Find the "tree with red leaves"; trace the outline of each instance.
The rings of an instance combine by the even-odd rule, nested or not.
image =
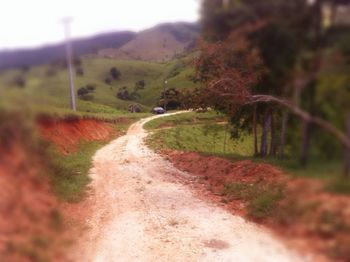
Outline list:
[[[350,149],[350,140],[345,133],[338,129],[330,123],[320,117],[314,116],[289,100],[276,96],[264,94],[253,93],[252,90],[266,71],[263,64],[257,49],[253,48],[246,37],[247,33],[251,31],[256,26],[234,31],[225,41],[210,43],[201,42],[201,55],[195,62],[197,74],[197,79],[205,83],[205,87],[197,94],[197,106],[210,106],[233,115],[243,106],[265,103],[271,104],[288,109],[292,113],[296,115],[305,122],[315,124],[331,134],[341,142],[345,147]]]

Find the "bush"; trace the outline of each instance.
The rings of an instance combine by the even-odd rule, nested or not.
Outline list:
[[[82,87],[78,89],[77,93],[79,98],[83,100],[92,100],[93,98],[93,96],[89,93],[93,93],[95,89],[95,86],[93,85],[87,85],[86,87]]]
[[[107,77],[108,78],[105,78],[104,82],[109,85],[111,85],[112,81],[111,78]]]
[[[111,75],[113,79],[118,80],[120,78],[121,74],[119,70],[115,67],[112,67],[110,70],[110,75]]]
[[[76,70],[76,75],[81,76],[85,75],[84,74],[84,71],[82,67],[77,67]]]
[[[26,81],[24,77],[22,76],[16,76],[13,81],[13,84],[18,87],[22,88],[26,86]]]
[[[145,85],[145,81],[143,80],[139,80],[141,81],[137,81],[135,84],[135,91],[137,91],[141,89],[144,89],[146,84]]]
[[[284,190],[283,186],[279,185],[264,185],[260,183],[246,184],[248,183],[232,183],[226,184],[222,193],[227,196],[232,198],[236,200],[240,200],[248,202],[248,214],[252,217],[258,219],[263,219],[273,215],[273,213],[276,209],[278,203],[284,196]]]
[[[331,180],[326,187],[326,190],[333,193],[344,194],[350,194],[350,180],[345,178],[337,178],[332,180]]]
[[[253,217],[259,219],[263,219],[268,217],[272,215],[272,214],[276,208],[278,203],[283,197],[283,191],[281,187],[273,188],[271,187],[261,192],[253,199],[250,202],[248,206],[248,214]]]
[[[87,86],[86,84],[86,89],[90,92],[94,92],[96,89],[96,85],[94,84],[88,84]]]

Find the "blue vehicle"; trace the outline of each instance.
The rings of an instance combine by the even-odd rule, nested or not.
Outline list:
[[[166,113],[165,109],[161,107],[154,107],[156,108],[152,108],[154,109],[152,110],[154,114],[162,114]]]

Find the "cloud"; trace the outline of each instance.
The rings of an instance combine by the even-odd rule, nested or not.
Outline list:
[[[124,29],[138,31],[162,22],[187,21],[197,21],[199,0],[106,0],[59,0],[55,1],[45,0],[5,0],[0,7],[2,11],[0,18],[0,48],[8,47],[10,48],[24,46],[34,46],[50,42],[55,42],[63,40],[63,29],[60,21],[67,16],[75,18],[72,24],[72,36],[86,36],[101,32],[114,31]]]

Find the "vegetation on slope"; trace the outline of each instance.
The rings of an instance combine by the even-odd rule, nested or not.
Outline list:
[[[250,133],[235,139],[227,135],[226,122],[223,126],[223,117],[214,112],[200,113],[193,112],[157,119],[147,123],[145,127],[153,132],[148,139],[148,145],[157,150],[162,150],[167,154],[167,158],[178,168],[197,176],[201,191],[205,187],[210,191],[234,212],[241,212],[251,219],[261,221],[279,230],[281,226],[294,237],[306,238],[311,236],[317,239],[317,245],[330,257],[340,259],[349,259],[347,246],[350,240],[348,236],[350,226],[348,222],[349,216],[345,210],[349,209],[348,199],[340,194],[350,194],[350,185],[347,180],[330,178],[330,173],[336,175],[339,171],[339,163],[314,161],[306,170],[293,158],[279,160],[267,158],[252,157],[254,150],[254,140]],[[335,245],[329,246],[326,239],[332,239]],[[278,165],[283,171],[270,164]],[[331,208],[328,203],[333,203]]]
[[[190,68],[190,59],[184,57],[169,62],[165,64],[137,61],[131,61],[88,57],[84,57],[80,65],[84,74],[75,76],[75,83],[76,93],[81,87],[92,86],[94,89],[91,94],[87,99],[77,96],[78,102],[78,110],[82,112],[115,114],[121,110],[126,111],[131,104],[139,104],[142,111],[150,112],[150,108],[158,103],[162,93],[165,79],[168,79],[167,88],[175,88],[181,90],[188,88],[192,88],[196,86],[189,78],[194,73]],[[40,108],[51,107],[49,108],[69,109],[69,98],[67,72],[64,66],[47,65],[43,66],[30,68],[28,71],[18,70],[3,71],[0,75],[0,89],[4,97],[8,103],[35,105]],[[117,94],[122,88],[126,88],[129,93],[136,92],[133,100],[123,100],[118,98]],[[118,79],[111,79],[110,71],[113,67],[118,69],[120,76]],[[135,90],[135,85],[142,80],[145,84],[143,88]],[[24,82],[18,83],[18,79]],[[108,82],[105,81],[109,78]]]

